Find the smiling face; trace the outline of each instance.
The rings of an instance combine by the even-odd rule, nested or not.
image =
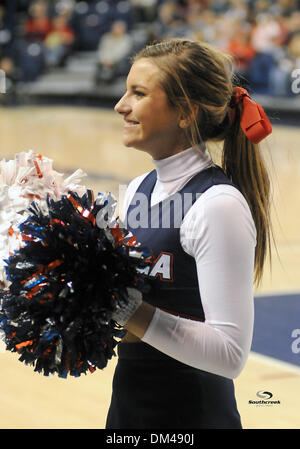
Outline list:
[[[115,106],[115,111],[122,115],[124,119],[123,140],[124,145],[148,152],[155,159],[162,159],[177,153],[189,147],[183,127],[179,118],[178,112],[168,104],[167,97],[159,82],[159,69],[149,59],[143,58],[136,61],[132,66],[127,79],[127,90],[125,94]]]

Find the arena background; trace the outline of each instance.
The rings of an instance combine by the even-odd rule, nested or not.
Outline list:
[[[261,146],[272,174],[274,231],[277,248],[273,250],[272,272],[267,266],[261,287],[255,293],[255,324],[252,350],[245,369],[235,382],[239,408],[245,429],[300,429],[300,200],[300,129],[300,2],[295,0],[267,1],[184,0],[179,1],[145,0],[78,1],[66,0],[39,2],[24,0],[0,1],[0,75],[6,74],[5,93],[0,94],[0,156],[8,161],[17,153],[31,149],[53,159],[55,169],[68,174],[80,167],[87,173],[84,184],[97,192],[110,190],[118,197],[119,185],[125,185],[134,177],[152,168],[150,160],[146,155],[123,147],[121,142],[122,122],[113,111],[114,102],[123,94],[129,57],[147,43],[177,36],[206,40],[235,55],[238,73],[248,84],[250,92],[264,107],[272,121],[274,132]],[[0,404],[0,429],[100,429],[104,427],[110,397],[112,376],[116,360],[112,360],[105,370],[75,379],[48,378],[33,372],[33,368],[18,362],[17,355],[3,351],[0,355],[0,381],[2,386]],[[255,404],[261,391],[271,392],[275,405]],[[211,153],[218,159],[218,147],[210,146]]]

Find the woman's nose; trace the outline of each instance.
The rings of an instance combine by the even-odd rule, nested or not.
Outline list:
[[[130,106],[128,102],[126,100],[126,93],[118,102],[115,106],[114,109],[117,113],[121,114],[125,114],[129,112],[130,112]]]

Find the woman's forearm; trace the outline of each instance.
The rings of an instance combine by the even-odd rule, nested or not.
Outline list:
[[[144,335],[150,323],[155,312],[155,307],[143,301],[139,308],[138,308],[134,314],[128,321],[125,325],[124,328],[134,335],[141,339]]]

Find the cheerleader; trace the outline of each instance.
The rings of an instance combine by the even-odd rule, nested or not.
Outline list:
[[[106,429],[184,429],[241,429],[242,423],[236,402],[233,380],[243,371],[251,346],[254,316],[253,305],[253,285],[260,282],[270,238],[269,178],[257,144],[271,132],[271,126],[261,106],[253,101],[246,90],[235,85],[230,57],[206,44],[183,39],[174,39],[145,47],[135,58],[127,79],[127,91],[114,108],[124,118],[123,145],[149,153],[155,169],[133,180],[127,189],[124,207],[126,227],[152,252],[152,265],[147,275],[152,290],[143,296],[133,288],[130,292],[130,302],[115,313],[114,319],[128,331],[118,348],[118,361],[114,375],[112,396],[106,424]],[[208,141],[223,141],[222,168],[213,162],[206,148]]]

